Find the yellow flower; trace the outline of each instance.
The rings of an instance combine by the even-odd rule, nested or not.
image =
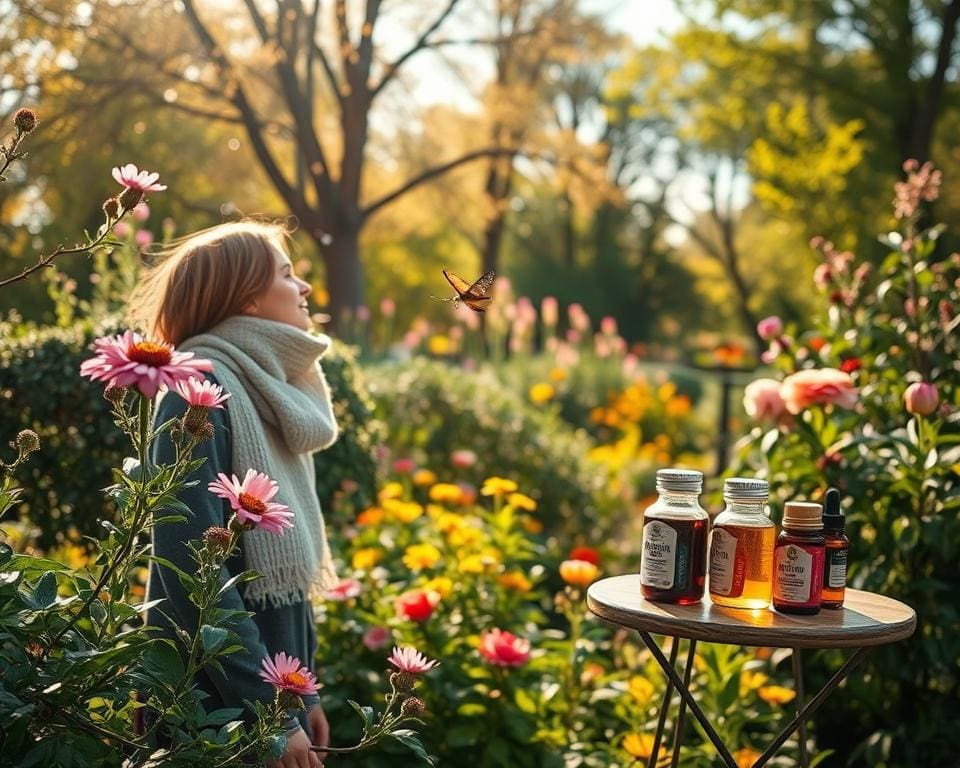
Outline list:
[[[458,514],[444,511],[436,517],[436,526],[439,531],[443,533],[450,533],[463,527],[464,523],[463,518]]]
[[[507,502],[513,506],[528,511],[533,511],[537,509],[537,502],[530,497],[522,493],[515,492],[508,495]]]
[[[353,553],[351,562],[354,569],[359,570],[368,570],[372,568],[379,562],[383,555],[383,551],[377,548],[368,547],[359,549]]]
[[[648,734],[630,733],[624,737],[622,745],[625,750],[632,756],[637,758],[648,759],[653,749],[654,737]]]
[[[410,523],[417,519],[423,514],[424,510],[422,506],[415,502],[408,502],[396,499],[388,499],[383,502],[383,507],[388,514],[394,519],[405,524]]]
[[[356,521],[359,526],[372,526],[380,524],[383,521],[385,514],[383,509],[379,507],[370,507],[370,508],[363,510],[358,516]]]
[[[740,697],[745,696],[747,692],[755,690],[764,685],[768,680],[768,676],[760,672],[755,672],[748,670],[741,671],[740,682]]]
[[[771,705],[782,704],[788,703],[794,699],[797,693],[794,690],[780,686],[774,685],[770,686],[763,686],[759,688],[758,695],[762,700]]]
[[[761,756],[761,753],[748,747],[744,747],[732,753],[732,756],[736,762],[738,768],[752,768],[757,759]]]
[[[426,590],[435,592],[440,595],[441,599],[447,599],[453,591],[453,580],[444,576],[438,576],[427,581],[422,588]]]
[[[650,700],[654,692],[654,686],[647,678],[640,676],[632,676],[628,682],[628,691],[637,703],[641,707],[646,705]]]
[[[432,486],[429,491],[429,496],[430,500],[438,503],[451,503],[455,504],[459,502],[462,495],[462,490],[458,485],[450,483],[439,483]]]
[[[543,524],[538,520],[532,516],[528,515],[524,515],[521,520],[522,526],[526,532],[535,535],[543,532]]]
[[[566,560],[561,563],[559,569],[560,574],[564,581],[572,586],[581,588],[589,586],[598,576],[599,570],[596,565],[584,560]]]
[[[552,381],[559,383],[565,381],[569,375],[565,369],[556,367],[549,372],[549,376]]]
[[[428,469],[420,469],[415,471],[412,478],[414,485],[423,486],[432,485],[437,482],[437,477],[435,473]]]
[[[498,551],[487,547],[482,554],[474,554],[461,558],[459,565],[460,572],[476,574],[489,573],[496,569],[500,562],[500,556]]]
[[[410,570],[417,571],[434,566],[441,559],[441,552],[434,546],[430,544],[417,544],[410,546],[406,549],[402,559],[403,562]]]
[[[381,503],[389,499],[397,499],[402,497],[404,490],[401,483],[393,481],[386,484],[380,491],[378,495],[379,500]]]
[[[522,593],[529,592],[532,587],[532,583],[522,571],[512,571],[500,575],[498,579],[499,583],[506,588]]]
[[[429,338],[427,346],[430,353],[437,356],[444,356],[452,353],[454,346],[450,338],[441,334],[434,334]]]
[[[464,524],[450,531],[448,535],[448,540],[451,545],[455,547],[466,547],[478,543],[483,537],[483,532],[476,528]]]
[[[537,405],[541,405],[553,399],[556,393],[555,388],[549,383],[542,382],[534,384],[530,389],[529,394],[530,400]]]
[[[660,385],[657,390],[658,398],[663,402],[665,402],[672,398],[676,393],[676,385],[672,382],[668,381]]]
[[[502,496],[519,490],[516,482],[512,480],[494,476],[486,479],[481,489],[481,494],[485,496]]]

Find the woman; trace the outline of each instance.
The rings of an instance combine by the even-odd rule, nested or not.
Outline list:
[[[208,695],[205,708],[242,707],[244,700],[271,703],[275,689],[259,677],[261,661],[281,650],[304,661],[312,669],[317,644],[310,595],[336,583],[315,484],[312,454],[333,444],[338,434],[328,388],[318,361],[330,345],[328,336],[309,334],[308,284],[297,277],[284,247],[286,233],[278,226],[242,221],[218,226],[185,238],[145,275],[131,301],[132,320],[150,336],[214,362],[210,379],[231,395],[222,408],[209,410],[214,436],[198,446],[196,457],[206,461],[188,480],[199,481],[179,497],[194,513],[184,522],[158,525],[153,534],[153,553],[188,571],[195,567],[185,542],[199,538],[209,526],[225,526],[230,514],[229,505],[206,488],[221,473],[243,477],[250,468],[267,474],[280,485],[274,502],[285,504],[295,513],[294,527],[281,536],[258,530],[243,533],[238,553],[224,568],[223,579],[250,568],[263,577],[226,590],[221,607],[254,612],[252,616],[233,625],[246,650],[221,658],[225,674],[205,669],[196,682]],[[174,571],[155,563],[151,565],[147,600],[164,599],[146,620],[174,638],[173,623],[192,635],[196,630],[196,613]],[[305,697],[306,712],[288,722],[286,751],[274,765],[284,768],[316,768],[321,762],[309,746],[328,746],[329,728],[318,696]],[[156,424],[183,415],[187,405],[181,397],[165,396],[157,406]],[[154,462],[172,463],[175,449],[166,434],[155,442]]]

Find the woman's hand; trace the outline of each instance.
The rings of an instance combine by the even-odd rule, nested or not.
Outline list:
[[[279,760],[268,762],[268,768],[322,768],[320,757],[310,749],[311,745],[310,739],[302,728],[298,728],[292,734],[288,735],[286,747]]]
[[[313,745],[319,747],[326,747],[329,745],[330,731],[329,725],[326,717],[321,705],[317,703],[310,708],[307,714],[309,724],[312,735]],[[320,757],[325,759],[326,753],[321,751]]]

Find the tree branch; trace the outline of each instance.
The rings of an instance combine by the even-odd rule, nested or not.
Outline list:
[[[514,147],[510,148],[489,148],[471,151],[455,159],[427,169],[407,181],[391,192],[381,197],[363,208],[360,216],[364,219],[386,205],[414,189],[425,182],[442,175],[460,166],[481,158],[490,157],[527,155],[519,148]]]

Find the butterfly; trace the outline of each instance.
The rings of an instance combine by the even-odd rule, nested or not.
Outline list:
[[[431,297],[443,301],[453,301],[456,308],[462,302],[471,309],[478,312],[485,312],[493,297],[485,295],[494,280],[495,275],[494,271],[489,271],[483,275],[471,285],[461,278],[448,270],[443,270],[443,275],[458,294],[452,298]]]

